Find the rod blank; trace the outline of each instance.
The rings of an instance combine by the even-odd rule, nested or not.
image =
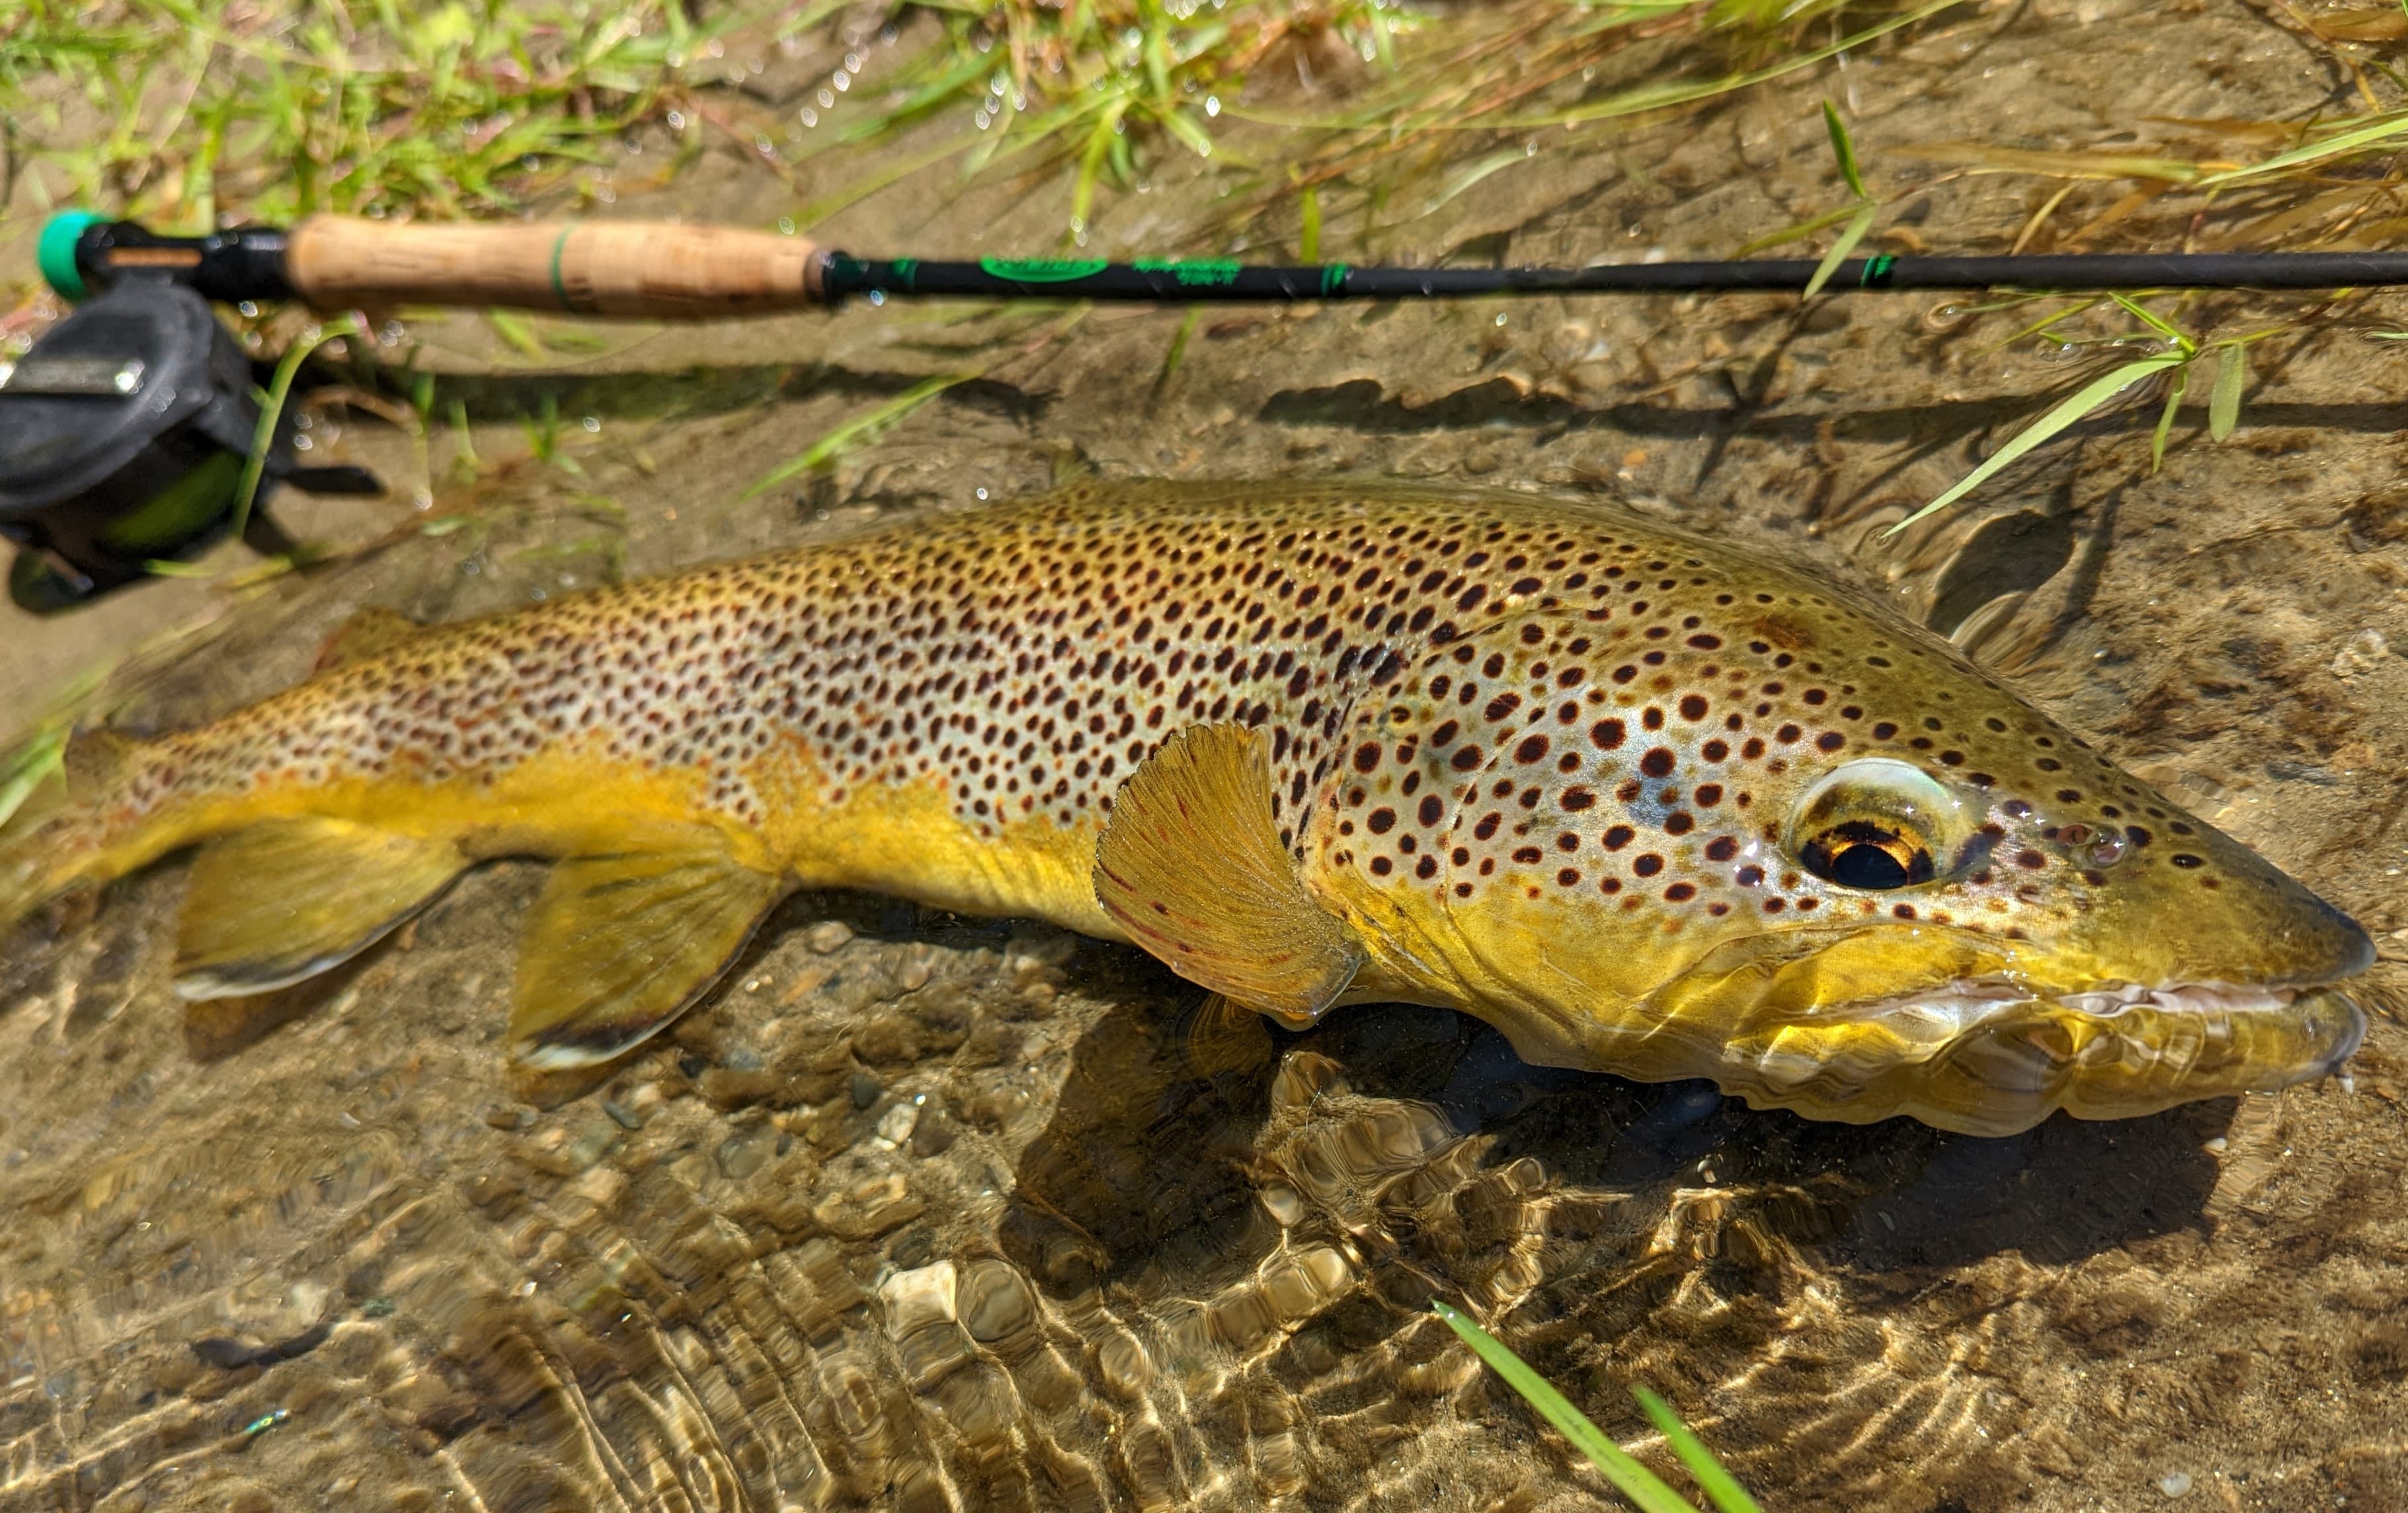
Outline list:
[[[69,211],[44,230],[41,266],[54,286],[72,299],[123,276],[169,276],[220,300],[304,298],[322,309],[411,304],[509,307],[608,316],[695,320],[832,305],[851,296],[1134,301],[1169,304],[1461,298],[1501,295],[1803,291],[1819,265],[1805,258],[1600,264],[1584,267],[1403,268],[1345,265],[1259,266],[1223,260],[981,259],[976,261],[863,260],[790,237],[718,227],[619,221],[420,225],[313,215],[293,229],[254,228],[191,238],[157,237],[138,225]],[[1844,260],[1825,286],[1829,292],[2239,288],[2306,290],[2408,284],[2408,252],[2374,252],[1871,257]]]
[[[1603,264],[1584,267],[1435,268],[1357,267],[1343,264],[1268,267],[1217,261],[1115,264],[1099,261],[985,259],[978,262],[862,261],[832,252],[824,280],[829,295],[1140,300],[1180,303],[1442,298],[1509,295],[1803,291],[1819,265],[1804,259]],[[2216,288],[2315,289],[2408,283],[2408,252],[2122,254],[1950,257],[1874,256],[1843,261],[1825,286],[1829,292],[1909,290]]]

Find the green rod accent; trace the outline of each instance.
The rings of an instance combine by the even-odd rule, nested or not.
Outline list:
[[[562,310],[577,313],[565,288],[562,267],[566,242],[578,226],[575,222],[563,226],[552,248],[549,267],[551,286]]]
[[[47,283],[64,298],[79,303],[93,294],[82,276],[76,258],[77,246],[84,231],[106,218],[87,210],[71,210],[53,215],[44,225],[37,241],[37,267]]]

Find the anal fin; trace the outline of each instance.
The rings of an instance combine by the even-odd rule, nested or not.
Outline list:
[[[1277,830],[1267,741],[1236,723],[1191,728],[1164,743],[1120,788],[1092,877],[1098,901],[1136,943],[1192,982],[1296,1027],[1310,1024],[1346,990],[1367,958],[1346,923],[1324,910],[1306,889]]]
[[[512,1055],[526,1065],[550,1071],[589,1065],[613,1059],[666,1025],[706,991],[728,967],[786,887],[781,876],[739,865],[716,850],[616,854],[569,858],[555,866],[528,924],[519,963],[509,1030]]]
[[[331,818],[312,816],[268,821],[211,840],[202,848],[192,869],[179,930],[174,989],[189,1001],[267,992],[293,984],[350,958],[423,909],[470,863],[452,843]]]

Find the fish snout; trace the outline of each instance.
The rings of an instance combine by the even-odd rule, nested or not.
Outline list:
[[[2301,886],[2301,906],[2286,916],[2273,950],[2292,966],[2275,980],[2291,986],[2306,986],[2342,980],[2368,970],[2377,958],[2372,937],[2348,915]]]
[[[2376,959],[2373,941],[2352,917],[2256,854],[2218,835],[2135,877],[2117,880],[2128,886],[2108,889],[2089,916],[2087,953],[2098,977],[2153,986],[2219,983],[2265,987],[2306,987],[2345,979],[2365,970]]]

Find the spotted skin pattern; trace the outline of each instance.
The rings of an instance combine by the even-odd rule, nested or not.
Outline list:
[[[1102,936],[1121,933],[1096,903],[1088,871],[1121,783],[1178,730],[1230,721],[1266,734],[1276,829],[1311,896],[1359,938],[1370,959],[1342,1001],[1406,998],[1488,1016],[1531,1058],[1651,1076],[1711,1076],[1755,1100],[1847,1119],[1906,1112],[1960,1128],[2022,1127],[2057,1106],[2113,1114],[2322,1072],[2355,1043],[2324,993],[2317,1025],[2274,1033],[2265,1014],[2128,1087],[2084,1082],[2080,1058],[2163,1060],[2173,1013],[2125,1012],[2105,1040],[2050,1016],[2052,1071],[1967,1073],[1971,1030],[1900,1030],[1897,1013],[1852,1021],[1849,1008],[2004,982],[2032,1001],[2119,987],[2320,984],[2364,965],[2356,926],[1931,641],[1780,567],[1608,507],[1515,495],[1333,483],[1274,485],[1096,485],[437,628],[202,728],[142,742],[108,786],[44,832],[52,865],[24,894],[123,872],[169,848],[277,814],[325,814],[454,837],[467,855],[582,856],[647,836],[709,834],[749,866],[970,910],[1043,915]],[[1910,765],[1961,798],[1968,819],[1941,878],[1911,887],[1852,888],[1806,869],[1784,827],[1814,781],[1873,756]],[[1932,1092],[1944,1062],[1977,1089]]]
[[[1551,595],[1510,630],[1431,649],[1383,716],[1407,736],[1385,742],[1369,728],[1352,754],[1334,859],[1383,881],[1419,880],[1439,907],[1474,906],[1484,893],[1516,890],[1531,901],[1585,887],[1669,937],[1733,914],[1877,913],[2023,941],[2029,913],[2051,903],[2047,869],[2075,868],[2087,886],[2104,886],[2101,864],[2191,866],[2198,860],[2178,849],[2197,828],[2059,728],[1992,689],[1929,692],[1941,714],[1880,719],[1868,711],[1907,711],[1940,656],[1812,591],[1747,592],[1684,549],[1644,540],[1592,544],[1572,558],[1604,562],[1573,619],[1554,614]],[[1783,811],[1758,796],[1791,792],[1790,774],[1867,754],[1931,760],[1982,792],[2000,790],[2000,774],[1968,767],[1967,747],[1987,746],[2021,793],[2047,791],[2049,818],[2035,827],[2041,842],[1975,872],[1958,899],[1923,910],[1833,886],[1767,853],[1779,844]],[[2021,818],[2037,813],[2028,800],[2001,804]]]

